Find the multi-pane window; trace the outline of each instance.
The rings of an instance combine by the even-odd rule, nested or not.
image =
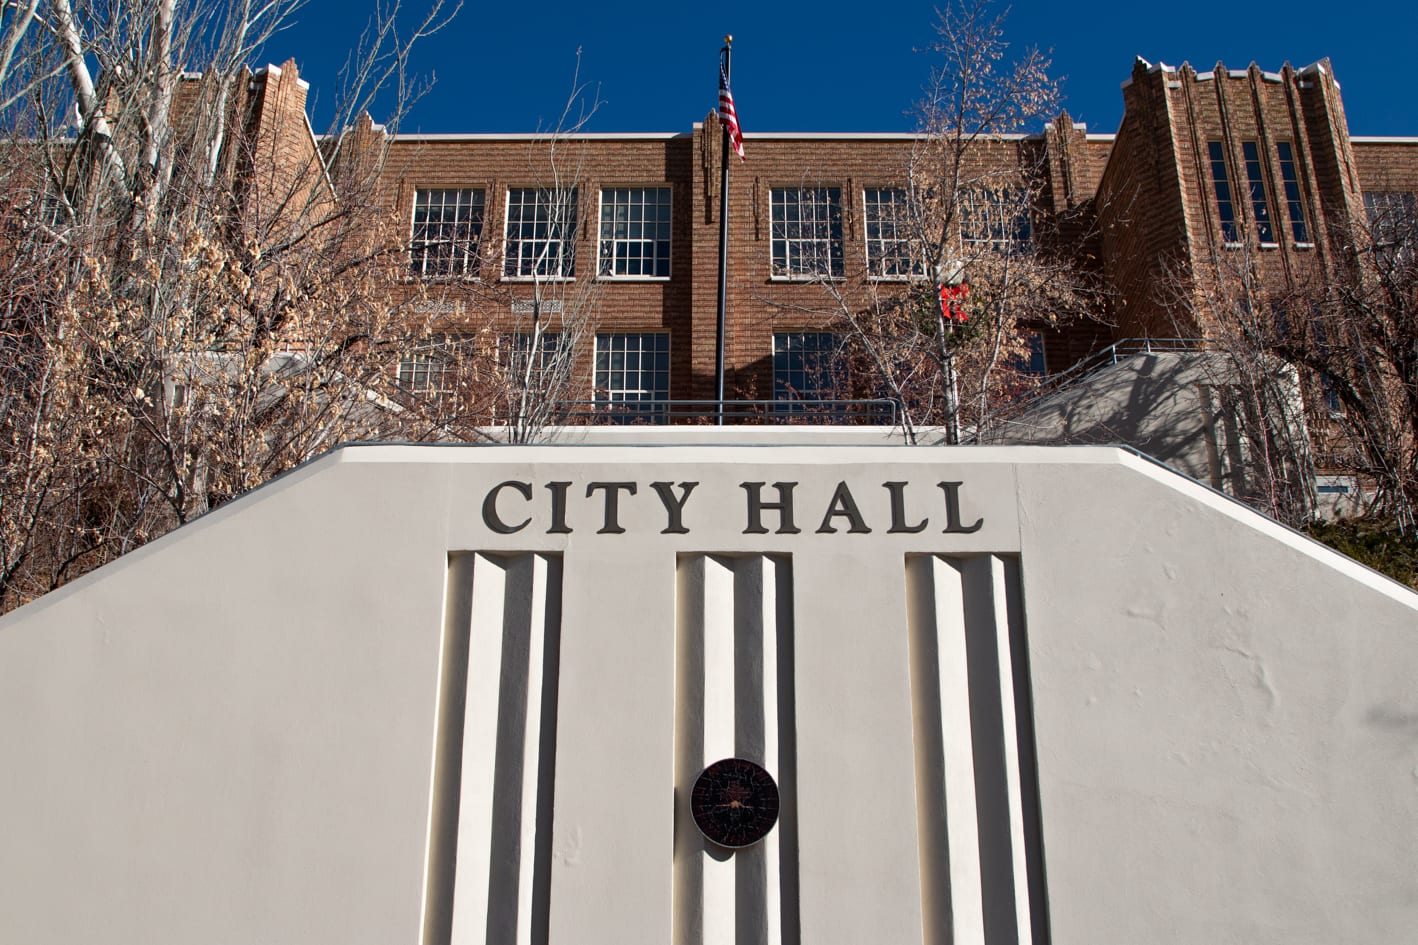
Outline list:
[[[956,203],[962,242],[968,246],[987,246],[996,250],[1021,251],[1027,249],[1031,238],[1031,224],[1026,191],[1005,188],[962,191]]]
[[[561,348],[562,336],[560,332],[546,331],[536,333],[529,331],[511,332],[503,337],[500,354],[504,368],[515,383],[533,389],[541,388],[545,375],[555,366]]]
[[[1306,244],[1310,242],[1304,210],[1304,205],[1298,178],[1293,149],[1290,142],[1282,141],[1277,143],[1277,156],[1281,174],[1281,183],[1287,208],[1287,213],[1291,224],[1293,240],[1297,244]]]
[[[473,340],[465,336],[435,336],[412,346],[400,361],[397,374],[399,386],[410,393],[439,397],[452,394],[457,387],[459,377],[471,377],[475,365]]]
[[[647,188],[606,188],[601,191],[599,246],[599,272],[601,276],[667,278],[670,273],[670,228],[671,190],[667,187]]]
[[[1321,385],[1321,398],[1327,413],[1332,418],[1339,418],[1345,416],[1345,411],[1340,395],[1338,385],[1330,374],[1322,373],[1320,377]]]
[[[62,196],[50,190],[46,190],[41,197],[40,215],[41,221],[44,225],[53,228],[65,227],[72,222],[73,203],[77,198],[77,193],[73,190],[66,189]]]
[[[478,266],[480,241],[484,220],[484,190],[465,188],[461,189],[420,189],[416,191],[410,248],[411,270],[415,276],[429,277],[476,275]]]
[[[596,338],[595,363],[595,398],[597,402],[610,408],[611,419],[650,420],[662,418],[669,395],[669,334],[662,332],[640,333],[597,333]]]
[[[912,208],[909,192],[901,188],[869,188],[864,191],[864,220],[869,275],[881,278],[902,278],[924,274],[925,265],[922,254],[914,249],[919,245],[912,238]]]
[[[1047,367],[1044,338],[1040,332],[1031,332],[1027,337],[1027,349],[1023,356],[1019,358],[1018,364],[1020,371],[1028,376],[1042,378],[1047,375]]]
[[[406,355],[400,362],[398,369],[398,385],[405,390],[416,393],[439,393],[445,389],[445,381],[448,370],[448,360],[444,354],[432,348],[422,348]]]
[[[1256,226],[1257,240],[1263,244],[1275,244],[1276,238],[1269,212],[1268,203],[1264,180],[1264,174],[1257,142],[1247,141],[1242,144],[1243,159],[1245,167],[1248,193]]]
[[[574,278],[575,258],[574,242],[577,217],[577,190],[573,188],[560,189],[542,188],[513,188],[508,190],[505,244],[504,278]]]
[[[844,378],[841,337],[831,332],[798,331],[775,333],[773,337],[773,373],[774,399],[780,401],[811,400],[828,400],[841,397]]]
[[[1227,243],[1240,243],[1240,237],[1223,144],[1219,141],[1210,141],[1208,145],[1209,158],[1217,205],[1217,210],[1223,241]]]
[[[1393,191],[1365,191],[1363,196],[1372,250],[1379,265],[1390,266],[1397,262],[1411,261],[1418,248],[1418,200],[1413,192]]]
[[[843,229],[840,188],[773,188],[770,195],[772,275],[795,278],[838,277],[843,276]]]

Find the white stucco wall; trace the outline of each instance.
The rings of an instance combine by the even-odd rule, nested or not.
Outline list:
[[[1132,455],[1107,448],[913,448],[872,443],[772,445],[772,431],[729,445],[693,445],[691,431],[647,443],[529,447],[350,447],[335,452],[0,621],[0,941],[408,943],[447,941],[438,911],[449,910],[458,941],[504,941],[455,876],[510,869],[517,942],[747,941],[758,933],[712,922],[716,904],[770,925],[766,940],[830,943],[1036,940],[1058,943],[1404,941],[1418,922],[1418,596],[1218,495]],[[724,880],[675,799],[718,731],[743,725],[745,699],[767,714],[786,804],[771,856],[737,861],[741,880]],[[750,675],[726,701],[685,681],[716,678],[711,641],[748,625],[783,667],[776,686]],[[765,511],[766,534],[745,534],[750,483],[793,482],[794,535]],[[521,808],[502,806],[505,744],[519,744]],[[534,642],[512,676],[505,646],[517,626]],[[471,839],[488,834],[521,852],[501,865]],[[612,524],[599,483],[631,482]],[[684,502],[678,530],[653,481]],[[960,483],[952,533],[941,482]],[[979,814],[974,848],[960,832],[972,808]],[[520,828],[485,818],[520,809]],[[526,730],[507,734],[509,704]],[[842,511],[845,482],[860,521]]]

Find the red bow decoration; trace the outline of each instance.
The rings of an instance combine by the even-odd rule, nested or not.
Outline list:
[[[953,286],[943,284],[939,285],[939,296],[942,314],[946,319],[963,323],[967,321],[967,316],[964,310],[963,303],[969,292],[968,284],[963,283]]]

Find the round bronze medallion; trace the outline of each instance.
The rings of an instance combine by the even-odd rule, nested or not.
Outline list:
[[[691,811],[698,829],[712,843],[728,848],[742,848],[758,842],[772,829],[778,817],[780,800],[777,786],[769,773],[758,765],[744,759],[730,758],[713,763],[702,771],[693,787],[690,800]]]

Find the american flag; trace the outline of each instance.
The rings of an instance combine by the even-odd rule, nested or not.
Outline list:
[[[741,160],[745,160],[742,132],[737,117],[733,99],[729,86],[727,76],[721,66],[719,109],[720,119],[729,133],[729,139],[733,149]]]

